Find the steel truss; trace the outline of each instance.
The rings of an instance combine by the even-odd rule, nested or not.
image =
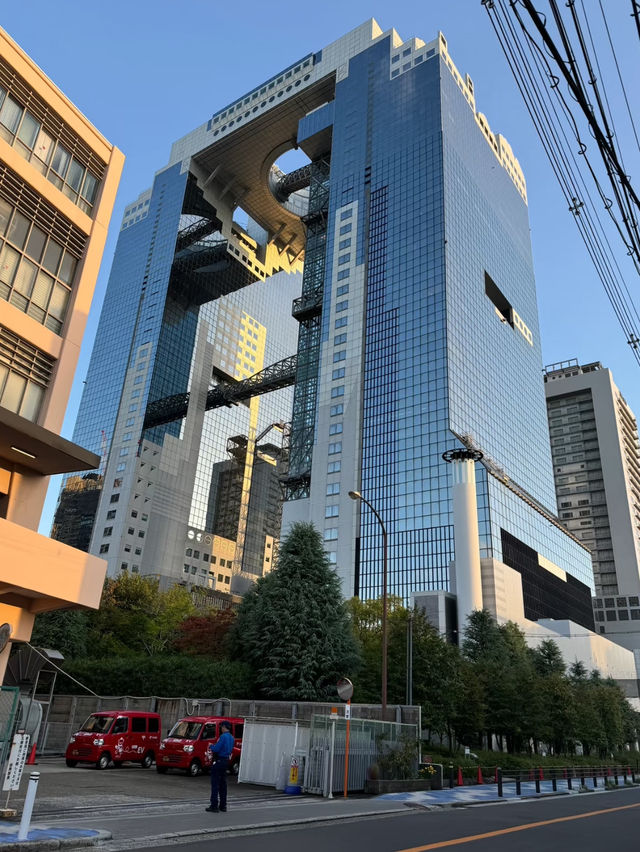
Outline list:
[[[254,375],[240,381],[224,380],[208,391],[205,410],[211,410],[219,407],[237,404],[254,397],[293,385],[296,377],[298,355],[293,355],[267,367]],[[185,392],[148,403],[143,428],[149,429],[184,418],[187,413],[190,394]]]

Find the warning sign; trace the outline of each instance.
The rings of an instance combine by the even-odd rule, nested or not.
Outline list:
[[[13,738],[11,750],[7,764],[7,768],[2,789],[6,791],[19,789],[22,774],[28,755],[30,739],[30,735],[23,733],[16,733]]]

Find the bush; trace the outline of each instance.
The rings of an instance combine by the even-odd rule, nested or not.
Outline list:
[[[422,754],[441,755],[441,762],[446,766],[450,764],[461,767],[464,775],[468,776],[475,775],[479,766],[485,769],[498,766],[504,770],[525,770],[542,768],[546,772],[550,768],[607,766],[620,767],[636,766],[638,756],[637,752],[622,752],[605,759],[592,755],[550,755],[512,754],[504,752],[473,749],[478,759],[473,759],[459,751],[452,753],[443,747],[424,742],[422,742]]]
[[[150,656],[142,655],[133,657],[117,657],[98,660],[87,659],[71,661],[64,666],[65,671],[99,695],[154,695],[170,697],[183,696],[224,696],[230,698],[248,698],[254,696],[254,684],[250,667],[243,663],[223,660],[217,661],[184,655]],[[70,679],[60,675],[57,681],[58,692],[81,694],[86,691]]]

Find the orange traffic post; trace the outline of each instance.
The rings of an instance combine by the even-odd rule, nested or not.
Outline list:
[[[482,767],[478,766],[477,775],[477,783],[479,784],[483,784],[483,778],[481,768]]]
[[[462,771],[460,766],[458,767],[457,778],[457,786],[464,786],[464,781]]]

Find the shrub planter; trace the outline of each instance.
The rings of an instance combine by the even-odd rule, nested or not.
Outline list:
[[[401,780],[395,779],[367,779],[365,783],[365,792],[371,795],[379,795],[387,793],[401,793],[427,791],[433,789],[442,789],[442,774],[443,768],[441,764],[422,764],[421,767],[423,772],[426,765],[434,768],[435,772],[427,777],[405,779]]]
[[[427,791],[433,789],[432,781],[424,779],[414,779],[397,780],[395,779],[367,779],[365,783],[365,793],[372,795],[379,795],[387,793],[399,793]]]

